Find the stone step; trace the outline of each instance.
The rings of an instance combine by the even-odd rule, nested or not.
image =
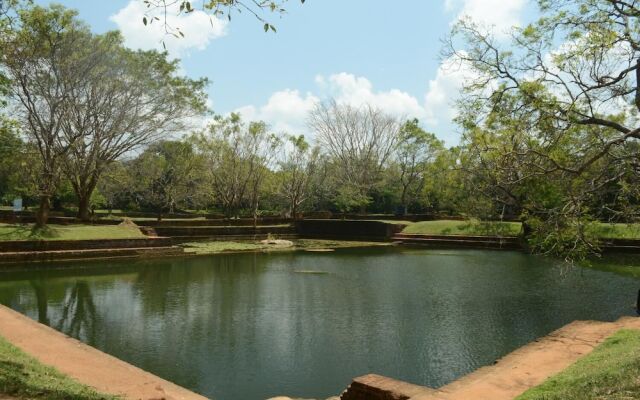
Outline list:
[[[0,253],[0,263],[40,262],[64,260],[73,260],[80,259],[84,260],[91,259],[128,258],[164,256],[175,256],[184,255],[183,248],[172,246],[165,247],[150,247],[128,248],[104,249],[67,250],[51,251],[17,252],[6,252]]]
[[[590,352],[607,338],[621,329],[640,329],[640,318],[632,317],[624,317],[615,322],[575,321],[557,330],[518,349],[498,360],[492,365],[483,367],[438,389],[419,386],[376,375],[368,375],[355,379],[351,386],[342,394],[341,400],[464,400],[512,400],[527,390],[540,384],[550,377],[562,371]]]
[[[473,241],[477,240],[482,241],[497,241],[519,243],[520,238],[512,236],[494,236],[472,235],[436,235],[414,234],[410,234],[400,233],[395,235],[394,234],[394,238],[407,239],[431,239],[454,240],[468,240]]]
[[[413,245],[436,246],[469,247],[467,248],[486,248],[509,249],[516,249],[520,248],[520,244],[516,242],[505,242],[498,240],[493,240],[489,239],[485,240],[463,240],[450,238],[448,239],[413,238],[403,238],[394,236],[392,239],[400,242],[403,244]]]
[[[354,379],[348,388],[342,394],[340,400],[407,400],[419,396],[433,395],[435,390],[425,387],[374,374],[369,374]]]

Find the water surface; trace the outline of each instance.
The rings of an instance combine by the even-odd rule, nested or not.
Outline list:
[[[576,319],[614,320],[623,315],[631,315],[639,283],[636,279],[596,270],[559,268],[553,261],[520,253],[465,250],[455,251],[387,248],[344,249],[331,253],[304,253],[240,254],[164,260],[74,263],[64,268],[0,272],[0,302],[115,356],[211,398],[223,400],[254,400],[279,395],[320,398],[339,394],[355,376],[373,372],[436,388],[499,358],[509,352]]]

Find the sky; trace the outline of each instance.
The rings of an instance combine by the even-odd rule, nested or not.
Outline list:
[[[532,0],[401,0],[392,2],[379,0],[307,0],[303,5],[297,0],[286,2],[287,13],[282,16],[263,14],[277,29],[277,33],[265,33],[261,23],[246,13],[233,15],[232,21],[212,20],[200,10],[181,16],[170,14],[170,25],[180,27],[186,37],[178,39],[166,35],[159,25],[146,26],[142,23],[145,7],[142,0],[56,0],[60,4],[79,10],[79,16],[97,33],[118,29],[123,33],[126,46],[136,49],[162,48],[163,39],[171,57],[182,59],[180,72],[194,78],[207,77],[211,83],[208,89],[210,108],[219,115],[238,111],[248,120],[265,120],[275,131],[312,137],[305,124],[306,116],[316,102],[334,98],[339,102],[355,105],[371,104],[399,117],[420,119],[422,126],[450,145],[458,144],[461,132],[451,121],[456,114],[454,102],[467,72],[440,57],[442,41],[457,19],[467,16],[494,29],[499,37],[511,27],[523,24],[531,14]],[[39,4],[49,4],[48,0],[38,0]],[[195,8],[202,3],[191,1]]]

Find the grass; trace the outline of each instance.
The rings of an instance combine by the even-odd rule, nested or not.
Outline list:
[[[226,252],[233,252],[256,251],[265,249],[269,246],[256,242],[244,242],[222,241],[212,241],[208,242],[191,242],[182,244],[186,253],[201,254],[216,254]]]
[[[263,244],[259,242],[212,241],[195,242],[183,243],[185,253],[200,254],[217,254],[227,252],[231,252],[287,250],[287,251],[298,250],[318,250],[344,248],[382,246],[390,245],[389,243],[379,242],[338,241],[333,240],[298,239],[300,240],[293,240],[293,246],[278,246]]]
[[[402,233],[411,234],[444,235],[461,235],[484,236],[492,235],[509,236],[517,236],[521,230],[521,223],[517,222],[483,222],[475,220],[464,221],[446,220],[437,220],[435,221],[425,221],[413,223],[407,226]]]
[[[109,225],[49,225],[45,228],[36,230],[32,224],[0,224],[0,241],[7,240],[80,240],[103,239],[122,239],[147,238],[138,228],[129,226]]]
[[[632,224],[612,223],[610,224],[606,223],[602,223],[597,226],[596,231],[599,237],[609,239],[640,239],[640,224]]]
[[[516,236],[521,233],[521,222],[484,222],[476,220],[461,221],[451,220],[436,220],[411,223],[403,230],[403,233],[416,234],[439,235],[476,235],[483,236],[487,235]],[[604,223],[600,223],[594,226],[595,231],[600,238],[607,239],[640,239],[640,224]]]
[[[80,384],[51,367],[43,365],[33,358],[23,352],[0,337],[0,393],[22,399],[71,400],[114,400],[119,398],[114,396],[101,394],[87,386]]]
[[[601,344],[590,354],[577,362],[561,373],[549,379],[539,386],[529,390],[515,400],[619,400],[640,398],[640,331],[634,330],[621,330]]]
[[[380,219],[378,220],[369,220],[372,221],[381,222],[383,223],[395,225],[399,224],[404,225],[410,225],[414,223],[414,222],[406,220],[388,220]]]

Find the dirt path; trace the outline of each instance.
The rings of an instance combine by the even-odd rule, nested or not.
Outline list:
[[[16,346],[43,363],[54,367],[63,373],[75,379],[79,382],[93,387],[100,392],[119,395],[127,399],[138,400],[206,400],[206,398],[169,382],[56,331],[6,307],[0,305],[0,335]],[[1,394],[0,400],[4,400]]]
[[[548,378],[560,372],[590,352],[607,338],[622,328],[640,329],[640,318],[625,317],[614,323],[587,321],[576,321],[556,331],[545,337],[520,348],[501,359],[494,365],[482,368],[431,393],[412,397],[409,400],[510,400],[525,392],[529,388],[539,385]]]

